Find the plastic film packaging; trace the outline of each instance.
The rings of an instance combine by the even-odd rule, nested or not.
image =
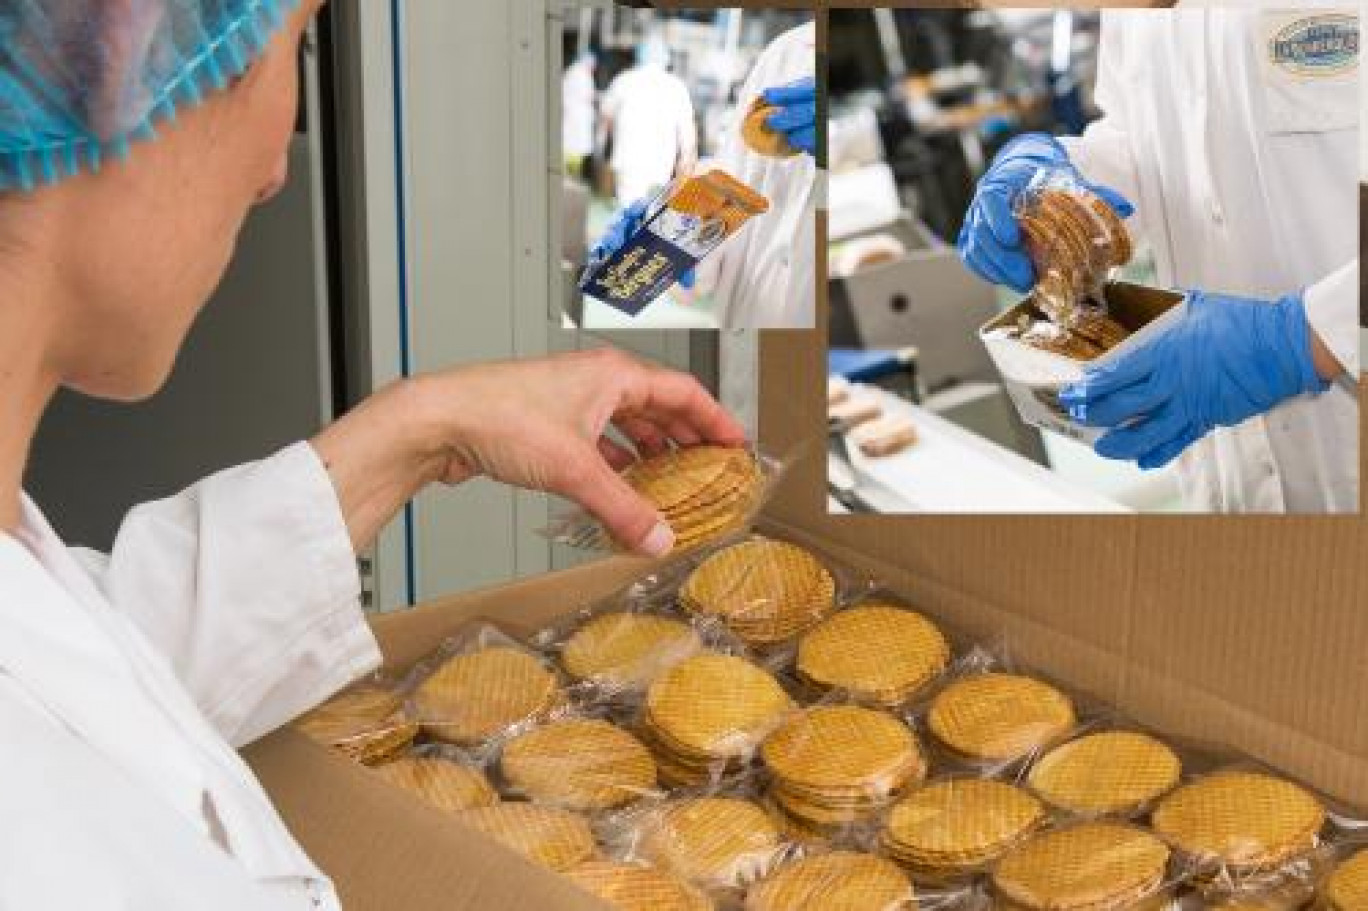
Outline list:
[[[711,788],[681,789],[661,799],[644,801],[607,818],[600,827],[610,852],[619,859],[650,863],[694,885],[722,906],[737,906],[748,887],[803,850],[801,846],[789,838],[761,800],[754,773],[722,789]]]
[[[1020,782],[1060,815],[1081,818],[1111,817],[1133,819],[1146,818],[1157,802],[1180,783],[1185,766],[1178,750],[1155,735],[1114,717],[1092,718],[1077,729],[1069,739],[1038,753],[1020,775]]]
[[[797,709],[797,703],[771,672],[742,656],[705,652],[672,666],[648,687],[635,731],[654,751],[662,784],[673,787],[716,786],[752,763],[762,741]]]
[[[420,727],[404,710],[402,688],[395,682],[373,677],[357,684],[314,709],[294,722],[294,727],[313,739],[363,764],[372,765],[382,762],[406,749],[414,741]]]
[[[1368,831],[1363,823],[1358,823],[1337,847],[1325,868],[1316,889],[1317,908],[1327,911],[1361,911],[1368,908]]]
[[[768,211],[767,198],[722,170],[716,170],[675,179],[650,201],[638,228],[619,248],[587,264],[578,284],[581,291],[629,315],[635,315],[673,286],[682,274],[696,266],[751,219]]]
[[[499,742],[569,710],[568,697],[555,670],[544,657],[488,623],[473,623],[448,639],[436,653],[413,669],[406,684],[409,693],[407,711],[418,722],[425,737],[468,749],[481,750],[495,749]]]
[[[876,819],[901,793],[920,784],[928,772],[927,758],[914,731],[893,713],[832,698],[790,714],[765,740],[759,753],[768,778],[767,797],[801,829],[836,843],[863,843],[858,830],[874,828]]]
[[[458,813],[499,803],[501,798],[478,760],[463,751],[445,745],[429,744],[420,746],[372,767],[372,771],[392,785],[445,812]]]
[[[566,870],[566,876],[584,890],[596,896],[618,911],[714,911],[716,904],[698,888],[665,870],[643,863],[606,860],[590,860]]]
[[[759,652],[771,651],[784,645],[837,610],[843,596],[843,580],[822,559],[799,545],[757,534],[706,554],[689,570],[678,591],[678,603],[688,614],[706,621],[720,621],[750,648]]]
[[[506,795],[591,815],[661,795],[656,760],[647,746],[630,731],[602,717],[579,713],[553,719],[515,734],[502,743],[497,765],[497,779]]]
[[[744,911],[857,911],[910,911],[923,906],[907,875],[892,861],[864,852],[835,850],[808,854],[781,866],[749,889],[743,905]]]
[[[1170,847],[1153,833],[1135,824],[1110,820],[1072,822],[1035,833],[1003,856],[993,867],[990,878],[995,908],[1011,911],[1158,911],[1177,908],[1181,876]]]
[[[793,664],[794,675],[817,697],[826,692],[841,695],[855,701],[894,710],[905,707],[929,690],[949,666],[952,655],[951,641],[939,626],[901,601],[880,592],[856,598],[851,605],[830,615],[802,634],[797,643]]]
[[[937,762],[950,769],[972,771],[985,776],[996,776],[1023,766],[1042,752],[1068,738],[1078,726],[1079,715],[1075,699],[1040,675],[1015,668],[1011,662],[981,647],[965,654],[943,678],[943,684],[924,705],[924,723],[933,745]]]
[[[892,804],[882,819],[879,834],[880,849],[905,867],[918,884],[971,884],[991,865],[1046,825],[1052,819],[1047,805],[1023,788],[1009,781],[951,774],[930,780],[909,791]]]
[[[622,471],[623,478],[656,509],[676,534],[674,554],[687,552],[744,532],[765,505],[785,468],[785,462],[753,449],[702,445],[676,449],[640,460]],[[608,552],[621,548],[595,518],[581,509],[556,518],[543,532],[551,541],[580,549]]]
[[[1085,320],[1106,310],[1101,290],[1112,271],[1130,261],[1134,248],[1123,222],[1104,200],[1066,171],[1046,169],[1038,173],[1014,201],[1014,212],[1021,230],[1024,247],[1033,264],[1036,275],[1035,299],[1038,307],[1061,329],[1073,331]]]

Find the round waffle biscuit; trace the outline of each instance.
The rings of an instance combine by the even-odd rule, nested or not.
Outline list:
[[[868,854],[839,851],[809,856],[783,866],[750,889],[745,900],[745,911],[911,911],[917,907],[916,898],[911,884],[894,863]]]
[[[718,551],[703,562],[690,575],[679,592],[680,604],[693,613],[722,620],[732,631],[750,644],[768,645],[783,641],[810,626],[835,609],[835,582],[829,571],[811,554],[794,544],[757,537]]]
[[[582,863],[566,871],[565,875],[583,889],[601,899],[616,911],[711,911],[713,904],[703,893],[665,872],[645,865],[596,860]]]
[[[374,771],[392,784],[413,794],[439,809],[450,811],[460,811],[499,803],[498,795],[480,770],[444,759],[432,757],[404,757],[375,767]]]
[[[820,795],[847,792],[883,798],[925,772],[925,764],[911,729],[889,713],[852,705],[815,706],[793,715],[771,734],[760,748],[763,761],[785,789]]]
[[[702,644],[696,632],[684,622],[654,615],[626,612],[604,614],[585,623],[567,641],[561,652],[562,665],[570,676],[579,680],[593,680],[620,686],[637,686],[646,684],[667,667],[700,651]]]
[[[295,726],[312,739],[332,748],[354,760],[370,766],[392,757],[410,745],[418,733],[418,725],[404,716],[401,706],[402,697],[391,690],[378,687],[362,687],[335,697],[312,711],[296,722]]]
[[[1101,354],[1123,342],[1130,335],[1127,329],[1115,320],[1101,313],[1085,313],[1079,315],[1072,329],[1072,335],[1094,345]]]
[[[1041,825],[1047,817],[1042,803],[1019,787],[1004,782],[982,779],[956,778],[932,783],[902,798],[890,809],[881,840],[891,856],[917,869],[951,875],[972,871],[995,860]]]
[[[973,760],[992,761],[1011,761],[1023,758],[1066,734],[1075,724],[1075,713],[1070,698],[1047,684],[1028,677],[994,672],[968,677],[947,687],[933,700],[927,719],[929,727],[938,740],[955,753]]]
[[[583,810],[612,808],[634,800],[655,789],[657,776],[655,762],[647,748],[632,735],[606,721],[594,719],[573,719],[554,722],[520,735],[506,745],[499,762],[500,772],[509,785],[536,802]]]
[[[1128,263],[1134,255],[1133,243],[1128,230],[1117,212],[1097,194],[1089,192],[1083,195],[1083,200],[1103,227],[1103,232],[1108,240],[1108,254],[1109,266],[1120,267]]]
[[[1093,822],[1044,832],[1029,839],[1004,857],[993,870],[992,881],[997,892],[1009,902],[1024,908],[1048,911],[1129,909],[1151,897],[1163,887],[1170,854],[1168,849],[1158,838],[1139,828],[1121,823]]]
[[[1203,865],[1218,865],[1242,871],[1272,869],[1310,853],[1318,843],[1318,834],[1325,820],[1325,809],[1313,795],[1294,783],[1258,772],[1228,771],[1205,776],[1170,793],[1157,806],[1151,819],[1155,830],[1184,854]]]
[[[1339,865],[1328,878],[1324,890],[1325,901],[1331,911],[1368,911],[1368,849],[1363,849]]]
[[[934,624],[914,612],[881,602],[868,602],[832,615],[805,634],[798,644],[797,671],[805,679],[823,689],[833,689],[890,707],[900,704],[916,693],[945,669],[950,656],[950,648],[944,636]]]
[[[558,703],[560,695],[555,677],[536,658],[515,648],[494,646],[450,658],[419,685],[413,696],[414,712],[426,733],[437,739],[459,744],[475,744],[522,722],[538,719]]]
[[[794,703],[771,675],[742,658],[709,653],[696,656],[673,666],[654,681],[646,693],[647,722],[663,744],[689,757],[707,760],[746,756],[794,708]]]
[[[749,149],[763,156],[787,158],[797,155],[799,150],[790,145],[783,133],[772,129],[766,123],[767,119],[781,110],[777,107],[768,104],[761,98],[757,97],[752,103],[743,121],[741,130],[744,143]]]
[[[1056,747],[1039,759],[1029,772],[1028,781],[1033,790],[1052,805],[1080,815],[1126,814],[1135,812],[1162,796],[1178,784],[1182,769],[1181,761],[1167,745],[1146,734],[1124,731],[1111,731],[1088,735]]]
[[[643,857],[683,879],[711,888],[738,888],[751,882],[766,873],[783,849],[782,835],[777,825],[764,810],[750,801],[726,797],[706,797],[672,801],[645,815],[641,825],[638,849]]]
[[[593,833],[584,818],[565,810],[522,803],[505,803],[469,810],[458,815],[461,822],[481,832],[531,860],[554,871],[563,871],[592,857],[596,850]]]
[[[690,448],[673,450],[641,461],[629,467],[623,474],[625,480],[639,493],[659,510],[667,511],[680,505],[717,482],[740,460],[750,460],[749,454],[739,449],[704,445]]]

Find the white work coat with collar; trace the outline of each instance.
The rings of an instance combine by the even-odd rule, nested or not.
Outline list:
[[[0,909],[89,911],[325,911],[340,908],[333,887],[299,847],[235,749],[294,718],[377,665],[380,655],[359,608],[359,583],[352,548],[329,477],[310,446],[300,443],[271,458],[216,475],[175,497],[132,510],[108,555],[67,548],[27,499],[20,528],[0,538],[0,725],[5,741],[0,760]]]
[[[738,94],[736,117],[716,158],[715,164],[767,197],[770,209],[753,220],[699,267],[697,288],[711,292],[717,301],[719,324],[726,329],[798,328],[809,329],[815,326],[815,208],[819,202],[818,173],[813,156],[804,153],[788,158],[765,157],[750,150],[741,137],[741,123],[755,98],[765,89],[785,85],[805,77],[813,77],[815,70],[815,26],[810,22],[780,35],[763,51]]]
[[[1299,396],[1236,427],[1217,429],[1180,457],[1178,471],[1187,508],[1200,511],[1296,513],[1350,512],[1359,510],[1357,381],[1359,375],[1357,154],[1360,113],[1357,33],[1345,40],[1357,11],[1319,8],[1265,9],[1245,7],[1104,12],[1096,100],[1105,114],[1078,139],[1064,140],[1074,161],[1090,180],[1116,187],[1136,203],[1138,227],[1154,249],[1162,285],[1271,299],[1304,290],[1309,322],[1349,374],[1324,394]],[[1316,45],[1319,24],[1329,45]]]

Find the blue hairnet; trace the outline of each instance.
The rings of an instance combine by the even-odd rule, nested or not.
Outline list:
[[[231,79],[243,73],[259,56],[298,0],[0,0],[0,190],[28,190],[85,171],[98,171],[107,157],[125,158],[131,141],[154,138],[156,125],[175,119],[177,111],[199,104],[209,92],[226,87]]]

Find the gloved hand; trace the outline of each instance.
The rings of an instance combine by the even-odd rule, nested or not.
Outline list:
[[[1001,149],[979,183],[958,237],[957,246],[962,260],[974,272],[989,282],[1005,285],[1025,294],[1035,283],[1034,267],[1022,246],[1022,236],[1013,211],[1015,199],[1041,169],[1062,170],[1103,199],[1124,219],[1135,213],[1133,205],[1115,190],[1087,182],[1072,164],[1063,146],[1053,137],[1040,132],[1018,136]]]
[[[1301,295],[1287,296],[1273,302],[1192,291],[1182,320],[1147,344],[1102,367],[1087,371],[1083,379],[1061,391],[1059,399],[1074,419],[1087,425],[1113,428],[1096,442],[1096,452],[1108,458],[1137,461],[1142,469],[1162,467],[1217,426],[1231,426],[1268,411],[1286,398],[1329,388],[1314,367],[1310,329]]]
[[[766,119],[765,123],[770,129],[783,134],[790,146],[810,155],[815,155],[816,143],[816,107],[815,80],[811,77],[806,77],[782,86],[768,88],[762,91],[761,97],[766,104],[781,108]]]
[[[596,263],[608,258],[625,244],[628,239],[638,230],[645,216],[650,201],[642,199],[632,203],[622,210],[610,223],[603,236],[591,248],[588,255],[590,263]],[[680,286],[690,290],[695,284],[695,270],[690,269],[679,276],[677,281]]]

